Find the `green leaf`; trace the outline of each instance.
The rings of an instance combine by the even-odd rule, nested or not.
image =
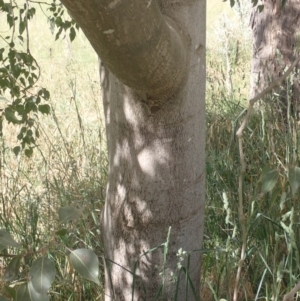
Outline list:
[[[8,301],[5,297],[1,296],[0,297],[0,301]]]
[[[19,78],[19,79],[23,86],[26,87],[26,83],[24,78],[22,77]]]
[[[73,26],[72,28],[71,26],[69,35],[71,42],[75,39],[76,35],[76,32]]]
[[[65,236],[68,232],[68,230],[64,228],[61,229],[55,232],[55,234],[61,237]]]
[[[71,27],[72,23],[69,21],[65,21],[64,23],[63,21],[62,27],[66,30]]]
[[[4,288],[8,295],[14,299],[12,300],[16,300],[16,288],[14,287],[12,287],[5,285]]]
[[[4,113],[5,117],[8,122],[11,122],[15,124],[20,124],[21,122],[21,120],[16,117],[15,114],[16,113],[13,109],[9,108],[6,108]]]
[[[94,252],[90,250],[86,249],[79,249],[72,251],[70,255],[70,261],[75,270],[83,277],[92,281],[98,284],[100,284],[98,277],[99,273],[99,262],[98,258]]]
[[[44,89],[43,92],[44,90],[44,98],[47,100],[51,99],[50,98],[50,92],[48,90]]]
[[[257,7],[260,14],[264,9],[264,5],[258,5],[258,7]]]
[[[15,156],[18,156],[19,152],[20,154],[21,148],[20,146],[17,146],[13,148],[13,153],[14,151]]]
[[[36,11],[37,10],[33,7],[29,9],[27,14],[27,18],[30,19],[35,15]]]
[[[33,286],[31,280],[28,284],[28,291],[30,298],[31,301],[49,301],[50,299],[47,293],[43,294],[41,294],[35,290],[35,288]]]
[[[34,119],[30,118],[27,120],[27,124],[30,128],[31,127],[34,125]]]
[[[62,18],[61,17],[57,17],[55,20],[56,25],[59,27],[61,27],[63,23]]]
[[[59,208],[58,212],[59,216],[59,220],[61,223],[65,223],[69,221],[74,221],[79,219],[82,214],[82,210],[80,209],[79,209],[69,206],[65,207],[63,207]]]
[[[20,20],[19,25],[19,33],[21,36],[24,31],[26,27],[26,20],[25,22],[26,19],[23,21]]]
[[[13,75],[15,78],[16,79],[19,77],[22,71],[22,70],[19,64],[16,65],[11,67],[11,71]]]
[[[39,96],[43,96],[45,100],[49,100],[50,96],[50,93],[47,89],[43,88],[40,90],[39,90],[38,94]]]
[[[35,103],[35,99],[33,98],[28,100],[27,100],[25,104],[25,108],[24,108],[26,113],[29,113],[33,111],[33,112],[37,112],[37,107]]]
[[[6,281],[11,281],[16,279],[19,273],[20,264],[21,262],[22,256],[15,256],[10,262],[7,267],[3,276],[3,280]]]
[[[55,37],[55,40],[59,39],[60,35],[62,32],[63,28],[61,26]]]
[[[6,247],[12,247],[21,248],[21,245],[14,240],[9,233],[5,230],[0,230],[0,244]]]
[[[43,114],[49,114],[50,112],[50,106],[47,104],[43,104],[45,105],[40,105],[38,106],[38,110]]]
[[[22,284],[18,289],[16,295],[16,301],[49,301],[49,296],[46,294],[39,294],[39,293],[35,291],[34,287],[33,287],[31,282],[27,283],[29,284]]]
[[[13,17],[11,15],[7,14],[7,23],[9,24],[10,28],[12,28],[14,24],[14,22]]]
[[[21,104],[19,104],[15,106],[15,109],[16,111],[19,115],[23,115],[24,111],[24,106]]]
[[[290,167],[288,171],[288,179],[290,183],[292,190],[293,195],[295,194],[299,186],[300,182],[300,168],[298,167]]]
[[[42,257],[34,261],[30,269],[29,274],[31,278],[30,282],[36,292],[39,294],[45,295],[47,293],[51,286],[55,278],[56,273],[55,266],[55,265],[52,260],[48,259],[49,258]]]
[[[30,158],[33,154],[33,148],[28,148],[30,149],[25,149],[25,152],[24,152],[27,158]]]
[[[261,177],[262,185],[262,190],[264,193],[272,191],[277,182],[278,178],[278,171],[275,169],[270,168],[272,167],[267,166],[263,169]]]
[[[24,284],[20,285],[17,291],[16,296],[16,301],[33,301],[30,298],[30,296],[28,290],[27,284]]]

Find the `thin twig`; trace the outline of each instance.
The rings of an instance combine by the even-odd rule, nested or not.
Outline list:
[[[52,5],[58,6],[62,4],[55,4],[54,2],[50,3],[45,2],[41,1],[38,1],[28,0],[28,2],[33,3],[40,4],[38,5],[45,4],[43,5],[54,6]]]
[[[237,271],[236,280],[234,288],[233,301],[237,301],[238,295],[239,283],[241,276],[244,261],[246,249],[247,236],[246,225],[246,219],[243,210],[243,184],[244,176],[246,169],[246,165],[244,157],[243,149],[242,140],[240,137],[238,140],[239,146],[240,158],[241,168],[239,176],[238,196],[239,202],[238,211],[239,217],[239,221],[241,226],[242,238],[242,245],[240,258]]]
[[[249,104],[246,115],[241,125],[236,133],[238,140],[241,167],[239,177],[239,185],[238,190],[239,206],[238,211],[239,215],[239,219],[241,227],[242,237],[242,245],[240,259],[237,272],[235,284],[233,297],[233,301],[237,301],[238,296],[239,284],[240,280],[245,257],[246,247],[247,241],[246,220],[243,209],[243,189],[244,175],[246,171],[246,164],[244,156],[242,135],[245,128],[249,120],[255,103],[269,93],[275,88],[281,85],[281,84],[290,74],[296,66],[300,61],[300,55],[283,75],[277,80],[272,83],[265,89],[256,96],[249,100]],[[294,290],[300,290],[300,283],[298,283],[290,293],[285,295],[283,301],[291,301],[290,297],[295,294]]]
[[[275,88],[277,87],[289,76],[292,71],[300,61],[300,55],[288,69],[279,79],[275,81],[265,89],[256,96],[250,100],[249,99],[249,104],[248,108],[247,113],[240,127],[236,133],[236,134],[238,138],[241,136],[244,129],[247,124],[250,117],[254,105],[257,101],[265,96],[269,93]]]
[[[15,42],[14,41],[14,36],[16,27],[15,22],[15,20],[14,9],[11,9],[11,13],[13,21],[13,25],[11,37],[11,43]],[[10,6],[13,7],[12,0],[10,0]]]

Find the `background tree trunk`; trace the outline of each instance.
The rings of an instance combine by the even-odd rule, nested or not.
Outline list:
[[[288,0],[282,9],[282,0],[261,0],[257,5],[264,5],[263,11],[259,13],[258,7],[254,7],[251,18],[251,25],[253,32],[253,51],[252,66],[251,87],[250,96],[253,97],[264,89],[273,81],[279,78],[283,73],[285,68],[290,66],[298,55],[300,44],[300,2],[297,0]],[[282,88],[277,91],[280,96],[277,103],[277,109],[286,116],[287,102],[287,96],[286,83],[283,83]],[[292,83],[292,105],[295,110],[298,110],[299,98],[299,79],[295,76]]]
[[[177,263],[181,260],[176,255],[180,248],[190,253],[190,265],[186,260],[182,263],[188,270],[188,274],[196,290],[197,298],[193,297],[190,284],[185,283],[185,273],[181,275],[177,300],[198,300],[200,276],[200,249],[202,245],[204,220],[205,120],[205,15],[206,11],[205,0],[162,0],[158,2],[163,20],[153,6],[156,1],[129,0],[131,11],[122,15],[122,5],[125,1],[102,1],[88,0],[82,5],[79,0],[62,0],[79,24],[102,60],[100,70],[106,125],[109,161],[109,173],[106,202],[102,220],[102,234],[106,266],[106,300],[174,300],[176,285],[174,278],[178,273]],[[153,35],[155,42],[143,47],[148,40],[147,31],[151,33],[148,24],[164,23],[168,26]],[[171,231],[166,262],[164,258],[164,248],[159,248],[152,252],[147,251],[166,242],[169,226]],[[127,48],[115,47],[117,36],[120,44],[130,35],[136,36]],[[108,29],[104,20],[109,15],[115,18],[118,13],[118,21],[111,22]],[[156,82],[156,76],[162,82],[153,88],[152,82]],[[148,19],[149,11],[153,18],[157,18],[157,23]],[[164,36],[168,36],[170,40],[165,47]],[[162,296],[155,299],[162,285]],[[118,59],[109,57],[112,50]],[[104,10],[99,3],[108,3]],[[107,52],[105,47],[112,48]],[[142,88],[138,86],[139,80]],[[137,2],[139,7],[135,9]]]

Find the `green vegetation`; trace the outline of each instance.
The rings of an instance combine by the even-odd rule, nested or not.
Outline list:
[[[299,199],[298,153],[299,129],[298,118],[293,111],[289,101],[287,108],[278,114],[277,93],[267,97],[267,102],[258,104],[245,130],[243,138],[245,159],[247,166],[243,184],[243,206],[246,222],[247,245],[238,294],[238,300],[280,300],[297,282],[299,271],[299,217]],[[209,42],[208,53],[207,98],[207,157],[206,172],[207,194],[205,248],[207,251],[203,258],[202,300],[232,299],[243,241],[238,210],[238,181],[241,165],[236,133],[246,113],[250,78],[251,34],[247,28],[249,18],[240,23],[222,22],[214,28],[214,34],[209,33],[213,41]],[[291,86],[293,73],[285,86],[280,89],[288,100],[292,98]]]
[[[22,258],[18,284],[23,282],[27,279],[28,269],[36,258],[46,254],[48,258],[55,260],[57,277],[50,292],[51,300],[96,300],[103,292],[103,280],[100,275],[101,286],[84,279],[76,273],[68,261],[68,248],[72,250],[82,248],[93,249],[100,259],[101,249],[99,226],[100,210],[105,198],[107,163],[106,147],[97,58],[83,34],[79,32],[75,41],[71,43],[67,36],[55,41],[55,36],[51,32],[50,24],[40,11],[30,23],[30,48],[41,69],[41,77],[38,84],[51,92],[51,97],[47,102],[51,108],[51,114],[47,116],[39,115],[34,124],[40,134],[31,159],[20,154],[16,157],[12,150],[18,144],[17,135],[21,127],[4,124],[4,138],[0,140],[1,148],[0,190],[1,213],[0,218],[0,229],[4,229],[10,233],[14,240],[22,244],[22,254],[29,254]],[[63,224],[59,223],[59,207],[72,206],[82,210],[83,218]],[[1,258],[0,273],[2,277],[15,249],[4,250]],[[9,35],[6,19],[0,18],[1,37]],[[7,286],[8,282],[0,281],[0,292],[10,298],[10,291]],[[5,42],[0,39],[0,48],[5,46]],[[56,232],[65,228],[67,233],[60,232],[58,236]],[[36,252],[37,257],[29,255]]]
[[[32,254],[45,255],[54,260],[57,274],[50,292],[51,300],[102,300],[103,290],[103,274],[99,276],[100,285],[85,280],[75,272],[66,256],[68,249],[92,248],[100,259],[102,250],[99,232],[99,216],[105,197],[105,187],[107,172],[107,160],[100,87],[96,57],[81,31],[73,43],[66,37],[55,42],[49,24],[41,13],[31,23],[31,49],[41,68],[40,87],[46,87],[52,94],[48,102],[51,108],[50,116],[40,116],[35,122],[40,134],[31,159],[21,154],[15,156],[11,149],[18,143],[16,136],[20,129],[8,125],[4,126],[5,137],[0,140],[1,151],[0,160],[0,229],[5,229],[29,254],[22,259],[18,279],[9,287],[5,281],[0,281],[0,292],[8,297],[13,294],[11,289],[26,280],[29,267],[35,258]],[[228,3],[223,3],[219,0],[209,0],[208,7],[207,143],[207,162],[206,166],[207,196],[205,242],[203,253],[202,300],[232,300],[242,241],[238,212],[238,180],[240,165],[237,139],[235,135],[245,113],[249,88],[251,48],[251,34],[247,28],[249,8],[232,11]],[[244,149],[247,166],[243,189],[247,236],[247,246],[244,267],[240,281],[239,300],[279,300],[296,284],[299,271],[300,234],[299,229],[299,182],[298,155],[299,125],[291,110],[281,119],[277,113],[273,112],[276,95],[272,95],[267,105],[261,104],[252,116],[244,135]],[[63,229],[59,223],[59,207],[72,206],[83,211],[83,218],[68,222]],[[5,271],[12,254],[18,254],[14,248],[1,250],[0,276],[10,280]],[[5,36],[5,20],[0,19],[1,36]],[[287,98],[292,97],[289,84],[284,90]]]

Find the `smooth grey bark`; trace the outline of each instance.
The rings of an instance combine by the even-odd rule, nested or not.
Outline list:
[[[282,0],[261,0],[257,5],[265,5],[261,14],[256,6],[253,10],[251,18],[251,25],[253,32],[253,52],[251,78],[251,89],[250,93],[251,98],[260,92],[272,82],[277,79],[283,74],[285,69],[291,65],[299,54],[300,42],[300,1],[296,0],[288,0],[282,9]],[[300,84],[297,76],[294,76],[292,87],[293,92],[292,105],[297,111],[299,104],[299,94]],[[282,111],[286,111],[287,101],[287,92],[284,88],[286,83],[283,83],[282,87],[276,92],[280,94],[277,110]]]
[[[179,259],[176,255],[180,247],[191,255],[188,274],[196,290],[196,299],[192,293],[191,286],[185,283],[185,273],[181,275],[177,300],[199,300],[200,264],[200,250],[202,245],[204,218],[205,144],[205,27],[206,0],[146,0],[92,0],[62,0],[82,29],[101,58],[100,74],[105,114],[109,162],[107,197],[101,223],[106,273],[105,300],[174,300],[176,285],[172,274],[177,275]],[[164,259],[163,248],[152,249],[166,242],[169,226],[171,230],[166,263]],[[163,284],[160,297],[155,299]],[[188,267],[186,259],[182,266]]]
[[[117,0],[112,1],[106,0],[91,0],[81,1],[63,0],[62,2],[68,9],[70,13],[81,27],[97,53],[113,74],[125,84],[139,92],[145,98],[149,97],[152,99],[169,97],[181,83],[186,69],[186,51],[182,41],[181,31],[173,21],[163,16],[156,1],[148,0],[135,1],[131,0],[127,1]]]

